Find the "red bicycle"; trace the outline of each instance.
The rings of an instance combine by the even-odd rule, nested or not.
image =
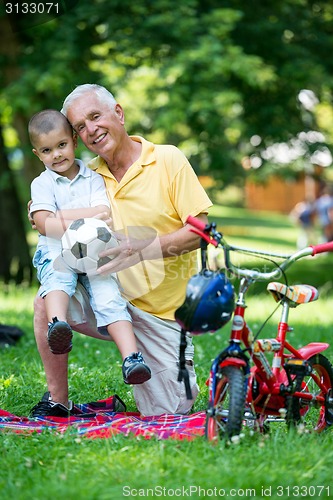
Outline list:
[[[192,225],[192,230],[202,237],[203,266],[206,266],[206,250],[209,243],[224,250],[225,269],[232,275],[240,279],[228,345],[215,359],[211,366],[209,381],[209,398],[206,421],[206,436],[209,441],[215,442],[221,437],[230,438],[240,433],[244,424],[264,432],[269,427],[269,422],[284,420],[290,427],[302,423],[318,433],[333,424],[333,370],[331,362],[321,353],[329,347],[328,343],[312,342],[300,348],[294,347],[287,338],[289,332],[293,330],[288,322],[290,309],[313,301],[318,298],[318,291],[313,286],[301,284],[291,286],[273,280],[282,275],[287,283],[285,272],[290,266],[303,257],[333,251],[333,242],[307,247],[290,255],[266,252],[228,245],[213,223],[206,225],[196,218],[189,217],[187,222]],[[245,297],[251,285],[259,281],[269,282],[267,288],[281,308],[281,314],[275,338],[258,338],[261,330],[254,336],[245,319],[246,304]],[[265,258],[279,258],[283,261],[273,270],[262,272],[257,269],[247,269],[234,265],[231,260],[231,252],[243,252]]]

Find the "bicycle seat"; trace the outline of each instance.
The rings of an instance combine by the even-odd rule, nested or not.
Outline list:
[[[307,303],[317,300],[319,296],[319,293],[317,289],[311,285],[301,284],[289,286],[278,282],[272,282],[268,284],[267,289],[273,296],[276,302],[278,302],[285,297],[291,301],[296,304]]]

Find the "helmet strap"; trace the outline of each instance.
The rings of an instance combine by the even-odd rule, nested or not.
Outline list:
[[[185,351],[187,346],[186,331],[182,327],[181,332],[180,344],[179,357],[179,366],[178,381],[180,382],[184,381],[187,399],[189,400],[193,399],[192,393],[189,381],[189,374],[186,366]]]

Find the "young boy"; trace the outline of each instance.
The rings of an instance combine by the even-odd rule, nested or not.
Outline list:
[[[54,265],[55,260],[59,261],[61,250],[60,238],[74,219],[93,217],[103,213],[109,217],[110,207],[102,177],[89,169],[79,160],[74,157],[77,139],[66,117],[60,112],[51,109],[39,112],[30,119],[28,130],[34,153],[43,163],[46,169],[31,183],[31,204],[30,211],[39,233],[39,239],[33,262],[37,270],[37,276],[41,284],[39,293],[44,299],[49,322],[48,341],[52,354],[63,354],[72,350],[72,330],[67,322],[68,298],[74,294],[78,278],[83,283],[89,295],[99,328],[106,327],[109,334],[115,342],[122,356],[123,361],[122,370],[125,384],[141,384],[151,378],[151,372],[138,349],[126,303],[120,293],[115,276],[80,276],[62,262],[60,268]]]

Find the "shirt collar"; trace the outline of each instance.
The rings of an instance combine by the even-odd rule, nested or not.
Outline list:
[[[136,142],[140,142],[142,145],[142,149],[141,154],[135,164],[140,165],[143,167],[151,164],[155,162],[155,146],[154,144],[139,136],[130,136],[131,139]],[[109,170],[107,165],[105,161],[100,157],[98,156],[88,162],[88,167],[93,170],[105,176],[113,177]]]
[[[74,179],[70,180],[66,177],[60,175],[54,171],[46,167],[46,170],[48,173],[56,182],[65,180],[69,182],[72,182],[79,177],[89,177],[91,174],[89,170],[90,169],[87,169],[82,161],[78,159],[75,159],[75,163],[79,166],[79,171],[75,177]]]

